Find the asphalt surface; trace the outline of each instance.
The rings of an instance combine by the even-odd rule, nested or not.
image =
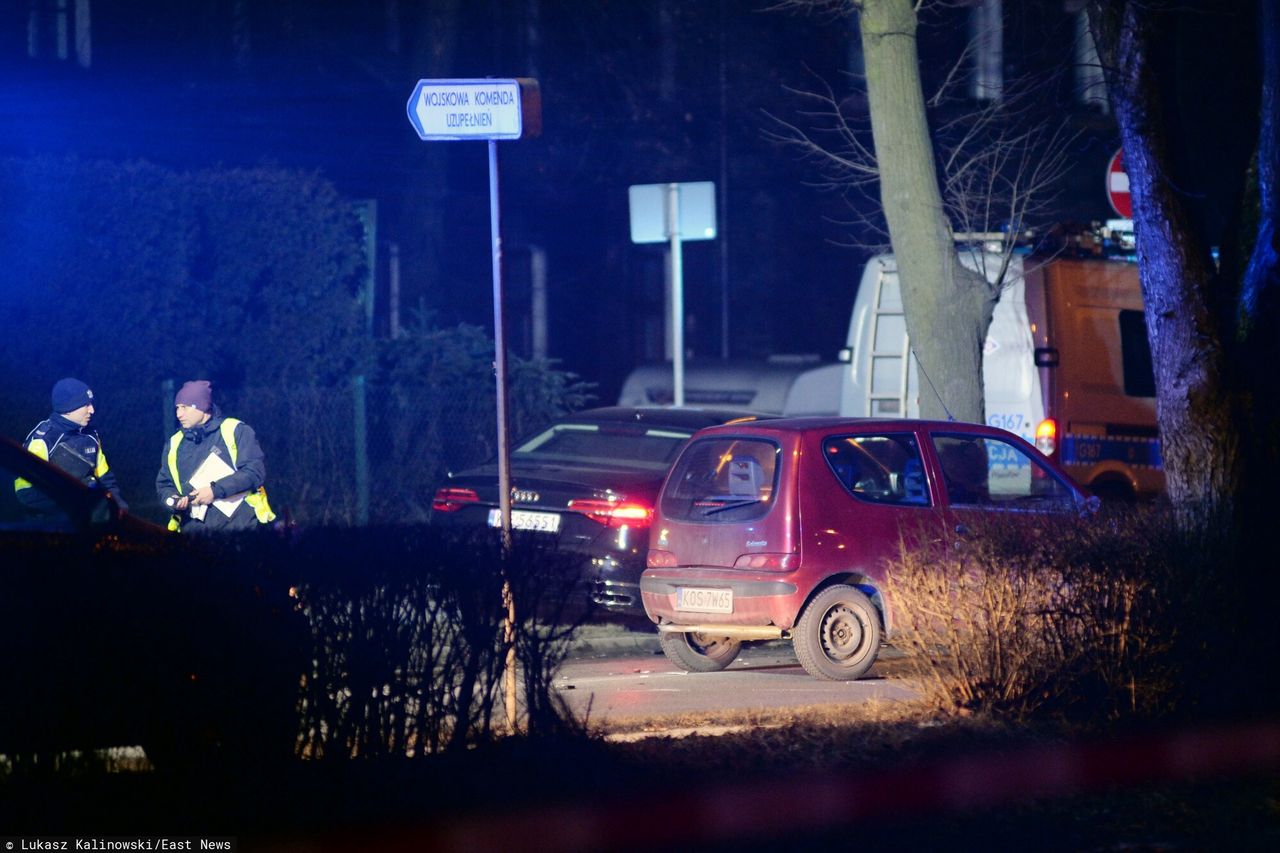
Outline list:
[[[652,653],[661,654],[656,627],[638,625],[634,627],[611,624],[589,624],[580,627],[576,632],[570,648],[569,656],[571,660],[587,658],[624,655],[631,653]]]
[[[854,682],[830,682],[812,678],[800,667],[789,642],[749,643],[725,671],[714,673],[689,673],[679,669],[661,653],[655,631],[634,631],[607,626],[589,626],[583,630],[553,683],[555,691],[579,717],[598,724],[626,722],[720,712],[767,711],[914,699],[916,694],[902,680],[885,678],[876,671],[887,668],[878,664],[866,677]],[[896,650],[887,647],[882,657],[887,665],[899,656]]]

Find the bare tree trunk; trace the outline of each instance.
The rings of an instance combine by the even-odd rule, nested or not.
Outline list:
[[[982,352],[996,297],[982,276],[961,267],[938,186],[937,168],[927,122],[918,65],[915,9],[912,0],[864,0],[859,11],[873,137],[879,169],[881,200],[898,269],[908,330],[922,372],[920,414],[928,418],[953,418],[980,423],[985,421]]]
[[[1164,113],[1160,81],[1153,65],[1153,49],[1168,35],[1161,29],[1164,19],[1143,0],[1092,0],[1088,12],[1119,127],[1131,189],[1140,274],[1157,390],[1157,412],[1169,495],[1175,504],[1196,514],[1221,512],[1231,516],[1241,476],[1238,413],[1228,379],[1228,334],[1213,309],[1215,273],[1209,247],[1194,226],[1184,198],[1171,178],[1170,117]]]
[[[1263,71],[1259,141],[1256,158],[1259,199],[1259,220],[1257,237],[1242,288],[1241,319],[1250,337],[1261,335],[1274,340],[1264,322],[1276,319],[1276,303],[1280,296],[1280,0],[1260,0],[1260,25]]]
[[[1280,395],[1274,392],[1279,384],[1274,375],[1280,360],[1280,336],[1275,332],[1280,325],[1280,0],[1262,0],[1260,7],[1262,71],[1262,84],[1259,141],[1257,152],[1258,220],[1256,238],[1242,285],[1239,310],[1243,343],[1244,373],[1253,407],[1249,440],[1251,463],[1245,470],[1245,500],[1258,509],[1270,503],[1271,477],[1280,467]]]

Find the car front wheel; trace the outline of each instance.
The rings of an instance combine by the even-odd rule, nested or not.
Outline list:
[[[742,642],[728,637],[720,637],[694,632],[661,632],[660,643],[663,651],[670,660],[682,670],[690,672],[713,672],[723,670],[739,655]]]
[[[863,676],[875,661],[881,645],[882,633],[878,612],[865,594],[856,588],[848,585],[834,585],[823,590],[809,602],[802,614],[793,636],[793,643],[798,660],[809,674],[822,680],[851,681]]]

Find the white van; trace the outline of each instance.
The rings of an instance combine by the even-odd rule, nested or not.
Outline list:
[[[1155,414],[1155,392],[1136,263],[1091,257],[1042,257],[1018,254],[1012,257],[984,348],[985,409],[988,424],[1019,434],[1064,467],[1078,482],[1106,498],[1156,495],[1165,488]],[[933,392],[922,378],[907,335],[895,260],[888,254],[873,257],[864,268],[851,316],[846,345],[837,364],[761,364],[705,362],[686,368],[686,401],[782,415],[835,415],[865,417],[919,417],[920,394]],[[624,384],[619,405],[670,404],[671,367],[646,365],[634,371]],[[993,279],[1001,264],[1000,254],[961,248],[961,262]],[[1029,477],[1029,471],[1001,468],[1001,460],[991,460],[992,476]]]
[[[1104,497],[1129,497],[1159,493],[1164,487],[1156,422],[1155,390],[1136,263],[1119,260],[1014,255],[1011,260],[985,345],[983,364],[987,423],[1020,435],[1061,464],[1079,482]],[[921,375],[907,336],[896,266],[891,254],[874,257],[865,267],[851,318],[847,348],[841,351],[840,413],[847,416],[918,417],[920,394],[934,392]],[[961,262],[993,279],[1001,264],[999,254],[961,250]]]

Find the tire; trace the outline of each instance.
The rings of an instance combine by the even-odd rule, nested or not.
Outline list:
[[[1123,480],[1115,479],[1102,479],[1089,484],[1089,491],[1105,503],[1115,505],[1130,505],[1135,502],[1136,497],[1129,483]]]
[[[688,672],[714,672],[723,670],[737,657],[743,642],[726,637],[718,637],[701,633],[677,632],[661,632],[660,637],[660,644],[665,655],[679,668]]]
[[[854,681],[866,673],[876,660],[882,641],[882,632],[879,613],[865,594],[850,585],[834,585],[823,590],[811,600],[804,610],[793,634],[793,645],[800,664],[811,675],[822,680],[839,681]]]

